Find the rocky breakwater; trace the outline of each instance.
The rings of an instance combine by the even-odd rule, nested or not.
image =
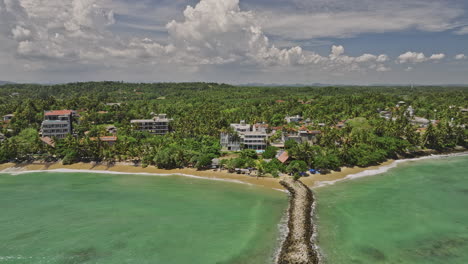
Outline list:
[[[284,186],[290,193],[290,200],[288,226],[289,231],[286,238],[283,243],[277,260],[277,264],[319,264],[319,257],[311,241],[314,230],[312,216],[312,208],[314,201],[314,196],[311,190],[306,185],[301,182],[288,177],[281,180],[280,184]]]

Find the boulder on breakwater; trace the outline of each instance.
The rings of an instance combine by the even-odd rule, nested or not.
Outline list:
[[[319,264],[319,259],[318,255],[311,241],[314,230],[312,218],[312,208],[314,201],[314,196],[311,190],[304,184],[300,181],[291,179],[293,178],[285,178],[279,182],[290,192],[289,212],[288,227],[289,231],[286,238],[283,243],[277,260],[277,264]]]

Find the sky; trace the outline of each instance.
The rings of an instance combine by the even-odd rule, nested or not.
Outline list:
[[[468,84],[468,1],[463,0],[165,0],[0,0],[0,81],[52,83],[107,80],[133,82],[185,82],[196,81],[238,84],[256,83],[297,84],[325,83],[330,84]]]

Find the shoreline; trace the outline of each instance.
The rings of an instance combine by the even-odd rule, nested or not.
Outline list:
[[[420,156],[412,158],[396,159],[388,160],[378,165],[363,168],[359,167],[348,168],[342,168],[341,172],[334,172],[327,175],[330,177],[324,177],[325,175],[314,175],[310,177],[301,179],[308,187],[314,189],[332,185],[336,183],[352,180],[364,177],[368,177],[377,175],[385,173],[391,169],[396,168],[400,164],[408,162],[431,159],[437,159],[449,157],[465,156],[468,155],[468,151],[465,150],[460,152],[443,153],[437,154],[432,154],[425,156]]]
[[[210,170],[200,171],[190,168],[166,170],[153,167],[148,167],[144,168],[138,165],[137,166],[126,163],[118,163],[111,165],[96,163],[77,163],[70,165],[64,165],[60,162],[48,163],[38,162],[20,164],[10,163],[0,164],[0,173],[17,174],[40,172],[66,172],[116,174],[138,175],[155,176],[170,176],[175,175],[185,177],[228,182],[258,186],[280,191],[285,191],[279,182],[279,179],[264,177],[257,178],[253,176],[249,176],[240,174],[233,174],[226,171]]]
[[[23,164],[9,163],[0,164],[0,173],[15,174],[19,174],[39,172],[49,172],[56,173],[60,172],[69,173],[75,172],[80,173],[119,174],[134,175],[157,176],[164,177],[173,175],[185,177],[228,182],[251,185],[267,188],[282,192],[287,192],[283,185],[280,184],[281,178],[263,177],[257,177],[240,174],[230,173],[225,170],[206,170],[200,171],[190,168],[165,170],[167,169],[159,169],[155,167],[148,167],[144,168],[138,165],[132,165],[125,163],[117,163],[114,165],[110,165],[94,163],[85,163],[81,162],[70,165],[63,165],[60,161],[51,163],[40,162],[24,163]],[[359,167],[345,167],[338,171],[333,171],[327,174],[314,175],[307,177],[303,177],[299,180],[310,188],[314,189],[328,184],[347,180],[348,176],[371,170],[376,170],[394,163],[397,160],[390,160],[377,165],[363,168]]]
[[[175,169],[167,170],[154,167],[148,167],[144,168],[139,165],[121,162],[111,165],[99,163],[77,163],[70,165],[63,165],[60,161],[49,163],[48,162],[35,162],[18,164],[14,163],[8,163],[0,164],[0,173],[16,174],[38,172],[71,172],[119,174],[157,176],[167,176],[176,175],[186,177],[228,182],[258,186],[275,190],[277,191],[286,192],[284,186],[280,184],[281,178],[263,177],[259,177],[230,173],[225,170],[205,170],[201,171],[191,168]],[[411,161],[464,155],[468,155],[468,151],[464,151],[447,153],[433,154],[413,158],[393,159],[380,163],[382,164],[366,167],[344,167],[339,171],[333,171],[328,174],[315,174],[308,177],[303,177],[299,180],[312,189],[320,188],[340,182],[368,176],[378,175],[398,166],[398,164]]]

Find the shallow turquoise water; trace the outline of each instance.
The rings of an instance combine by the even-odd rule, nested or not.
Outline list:
[[[179,177],[155,177],[128,175],[111,175],[80,173],[33,173],[17,175],[0,174],[0,263],[59,263],[63,264],[80,263],[134,263],[138,264],[151,263],[173,264],[198,263],[270,263],[277,243],[278,224],[287,206],[287,196],[281,193],[245,185]]]
[[[461,264],[468,264],[468,156],[406,162],[383,174],[340,183],[329,187],[319,188],[317,192],[318,202],[317,210],[319,218],[319,244],[328,264],[370,263]]]

